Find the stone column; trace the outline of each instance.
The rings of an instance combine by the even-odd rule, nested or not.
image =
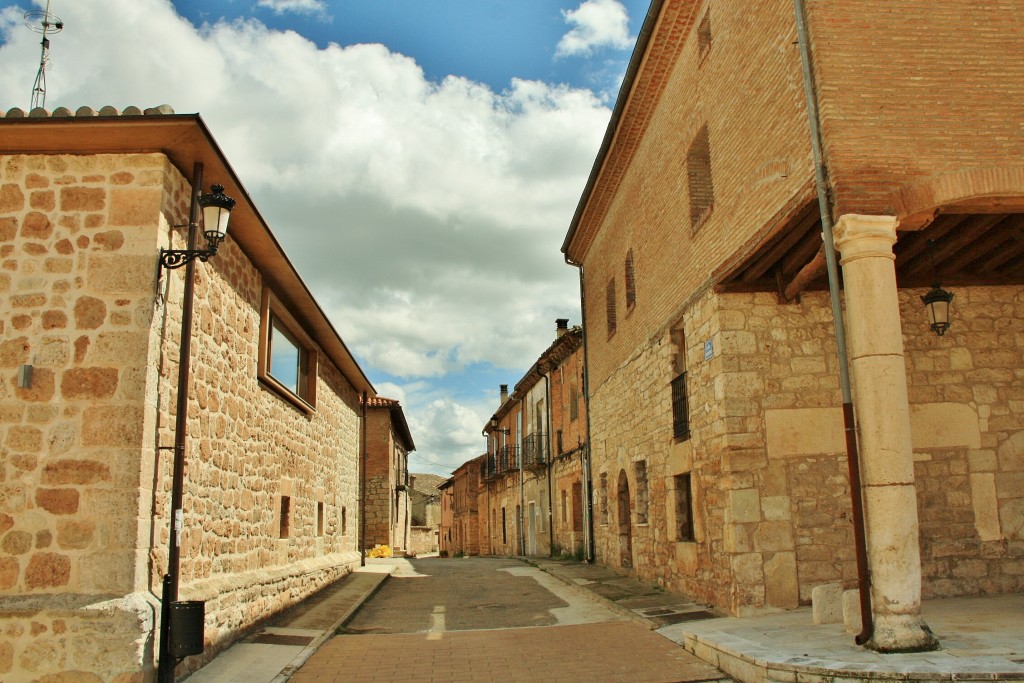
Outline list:
[[[897,218],[885,216],[843,215],[834,228],[835,245],[840,252],[843,271],[850,361],[861,461],[868,557],[871,574],[872,611],[876,628],[868,646],[883,652],[927,650],[937,647],[938,641],[921,619],[921,573],[917,509],[906,376],[893,251],[896,235]]]

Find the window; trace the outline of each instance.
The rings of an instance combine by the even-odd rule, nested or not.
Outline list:
[[[282,495],[280,501],[279,524],[279,538],[286,539],[290,537],[290,496],[286,496]]]
[[[634,471],[636,483],[636,498],[635,502],[636,518],[636,524],[644,524],[648,523],[648,488],[646,460],[634,462]]]
[[[673,379],[671,384],[672,396],[673,430],[674,439],[685,440],[689,438],[690,434],[690,430],[688,418],[688,407],[686,381],[686,373],[684,372]]]
[[[560,454],[564,452],[563,437],[563,430],[559,429],[556,433],[557,441],[557,453]]]
[[[317,529],[317,536],[324,536],[324,502],[317,502],[317,515],[316,519]]]
[[[690,429],[688,415],[688,403],[686,373],[686,342],[682,322],[671,331],[671,339],[675,349],[675,354],[673,360],[673,368],[674,378],[671,383],[673,424],[673,437],[678,440],[687,440],[690,436]]]
[[[347,532],[347,508],[343,506],[341,512],[341,532],[344,536]]]
[[[698,132],[687,153],[687,172],[690,206],[691,227],[694,231],[704,223],[712,211],[714,204],[714,193],[712,178],[709,136],[706,124]]]
[[[268,289],[264,289],[261,316],[260,341],[261,345],[258,366],[258,377],[261,382],[303,411],[310,412],[316,408],[315,396],[318,356],[315,345],[285,308]]]
[[[501,532],[502,540],[502,544],[507,544],[507,528],[506,513],[506,509],[504,506],[501,508],[502,520]]]
[[[567,510],[567,489],[560,489],[560,515],[559,520],[562,527],[567,526],[568,517]]]
[[[606,315],[608,336],[610,337],[615,333],[617,328],[616,309],[615,280],[613,279],[608,282],[606,293]]]
[[[576,421],[579,416],[579,408],[578,404],[579,398],[579,394],[578,387],[575,381],[571,381],[569,389],[569,413],[570,421]]]
[[[677,541],[695,541],[694,531],[691,480],[691,474],[687,473],[674,476],[676,512],[676,520]]]
[[[627,311],[632,310],[635,305],[636,299],[633,252],[631,248],[627,253],[624,266],[625,282],[625,294]]]
[[[712,44],[712,39],[710,15],[710,8],[704,15],[698,27],[697,33],[698,41],[698,60],[701,64],[710,51]]]

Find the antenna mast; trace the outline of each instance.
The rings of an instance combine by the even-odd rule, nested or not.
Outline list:
[[[40,107],[45,108],[46,86],[45,72],[50,69],[52,65],[49,59],[49,51],[50,41],[48,36],[60,32],[64,25],[60,18],[49,12],[50,0],[47,0],[46,11],[34,10],[24,13],[25,24],[32,30],[42,34],[41,45],[41,53],[39,67],[33,86],[30,110]]]

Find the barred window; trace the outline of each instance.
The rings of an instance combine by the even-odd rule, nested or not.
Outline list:
[[[607,329],[609,338],[615,333],[617,328],[616,307],[615,280],[613,279],[608,282],[606,293],[606,309]]]
[[[710,8],[704,15],[698,27],[697,35],[698,37],[698,59],[702,61],[710,50],[712,45],[712,37],[710,15]]]
[[[627,253],[624,266],[625,282],[625,294],[627,311],[632,309],[635,305],[636,301],[634,266],[633,252],[631,248]]]
[[[688,439],[690,435],[690,429],[688,415],[688,406],[686,380],[687,373],[683,372],[674,379],[671,384],[672,394],[673,434],[676,439],[683,440]]]
[[[691,227],[696,229],[712,211],[714,204],[714,190],[713,186],[708,128],[705,124],[698,132],[687,153],[687,171],[690,206]]]

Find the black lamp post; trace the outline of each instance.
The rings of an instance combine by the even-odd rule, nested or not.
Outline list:
[[[168,547],[168,570],[163,578],[158,666],[158,683],[173,683],[175,666],[183,657],[202,653],[205,610],[203,602],[178,602],[180,572],[180,536],[183,525],[182,507],[190,366],[190,355],[196,258],[204,262],[216,253],[226,234],[231,211],[236,201],[223,194],[223,186],[213,185],[211,194],[201,194],[204,167],[197,161],[194,166],[188,228],[187,248],[182,250],[161,249],[159,267],[172,269],[186,265],[182,310],[182,327],[179,354],[174,454],[173,461],[171,510],[172,525]],[[201,209],[208,249],[196,249],[197,236]]]
[[[939,283],[935,283],[930,291],[920,297],[925,305],[928,313],[931,328],[940,338],[950,326],[950,304],[955,295],[940,288]]]

